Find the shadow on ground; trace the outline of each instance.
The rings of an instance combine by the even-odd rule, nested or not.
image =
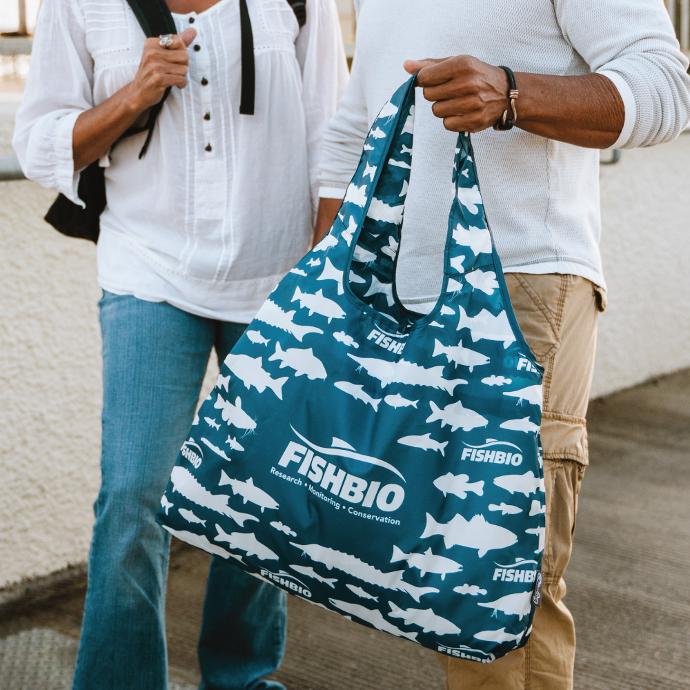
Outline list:
[[[577,690],[690,690],[690,587],[688,583],[690,547],[690,370],[592,403],[589,413],[591,462],[583,487],[577,531],[577,544],[568,577],[569,592],[567,600],[578,624]],[[444,687],[436,655],[415,645],[360,626],[291,597],[288,651],[278,677],[292,690],[430,690]],[[0,622],[0,690],[68,690],[79,629],[83,588],[77,587],[61,597]],[[168,606],[172,690],[191,690],[199,677],[194,653],[208,559],[205,555],[185,547],[175,551],[171,565]]]

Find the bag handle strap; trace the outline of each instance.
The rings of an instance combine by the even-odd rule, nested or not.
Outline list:
[[[172,34],[177,33],[177,28],[171,13],[164,0],[127,0],[127,1],[142,29],[145,35],[149,38],[165,34]],[[139,155],[140,160],[146,154],[152,138],[155,125],[164,103],[172,89],[168,88],[159,102],[149,109],[146,123],[142,126],[129,128],[113,145],[113,147],[123,139],[145,132],[147,135]]]

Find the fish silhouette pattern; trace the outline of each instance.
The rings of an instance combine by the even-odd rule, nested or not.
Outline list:
[[[413,78],[400,87],[372,122],[359,162],[329,233],[283,276],[223,362],[212,393],[201,404],[162,497],[158,520],[175,536],[275,586],[350,619],[445,654],[487,663],[528,642],[534,610],[532,596],[542,558],[545,501],[540,443],[542,369],[534,357],[514,315],[483,204],[479,176],[469,134],[458,135],[448,187],[448,219],[438,300],[424,315],[399,300],[395,272],[405,232],[438,234],[404,213],[410,179],[415,170],[414,123],[415,84]]]

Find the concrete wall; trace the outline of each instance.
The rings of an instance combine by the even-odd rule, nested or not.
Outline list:
[[[3,431],[0,458],[0,588],[85,561],[92,518],[91,505],[98,487],[100,369],[96,306],[98,291],[95,279],[93,247],[84,242],[62,239],[40,220],[53,195],[25,182],[0,184],[0,314],[0,427]],[[602,169],[605,222],[604,248],[610,291],[611,308],[602,323],[595,392],[599,395],[636,384],[653,376],[690,366],[690,320],[688,316],[690,249],[687,204],[687,170],[690,159],[690,134],[678,142],[649,151],[626,152],[620,165]],[[9,151],[1,145],[9,140],[11,104],[0,105],[0,155]]]

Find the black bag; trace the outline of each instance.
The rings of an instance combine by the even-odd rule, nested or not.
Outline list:
[[[74,203],[62,194],[58,195],[45,216],[45,220],[62,234],[70,237],[87,239],[97,243],[100,230],[100,217],[106,205],[106,196],[104,170],[96,160],[81,171],[78,187],[78,194],[85,204],[85,209]],[[176,34],[177,30],[172,16],[164,0],[127,0],[146,36],[153,37],[165,34]],[[147,136],[139,156],[143,158],[149,146],[157,118],[170,91],[168,88],[160,102],[151,108],[145,126],[129,128],[113,146],[126,137],[147,132]],[[247,11],[245,11],[243,26],[243,96],[245,92],[245,52],[247,48],[250,52],[251,71],[248,73],[251,80],[251,109],[253,113],[253,81],[254,77],[253,60],[253,39]],[[306,0],[287,0],[295,13],[300,27],[306,23]]]

